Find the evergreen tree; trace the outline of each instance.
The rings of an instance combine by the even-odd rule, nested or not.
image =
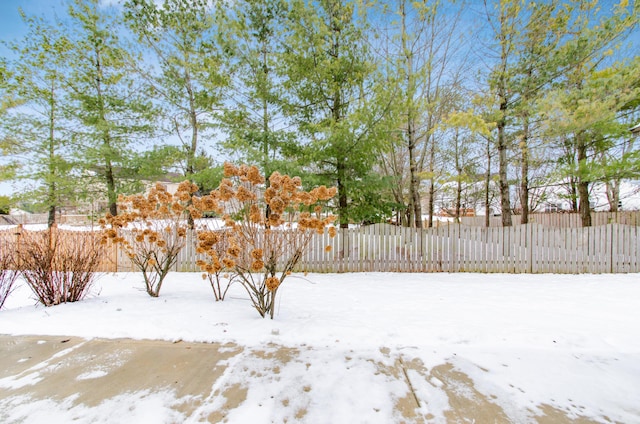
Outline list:
[[[224,148],[248,163],[259,164],[262,172],[267,178],[275,170],[282,172],[295,172],[291,162],[286,160],[287,148],[292,142],[292,133],[287,129],[287,119],[283,113],[284,97],[279,59],[282,55],[283,37],[283,21],[287,12],[287,2],[280,0],[242,0],[234,2],[233,15],[229,37],[234,49],[232,90],[230,96],[231,104],[225,111],[223,125],[229,136],[223,143]]]
[[[7,63],[5,58],[0,58],[0,119],[4,121],[5,114],[13,106],[13,96],[9,90],[8,83],[11,74],[7,68]],[[11,180],[15,175],[14,169],[15,165],[5,160],[0,163],[0,181]],[[0,135],[0,149],[3,153],[3,157],[6,157],[9,153],[10,142],[2,135]]]
[[[498,153],[499,179],[502,226],[512,226],[510,191],[508,172],[509,158],[508,154],[513,138],[508,132],[509,124],[514,103],[513,72],[512,61],[514,63],[519,34],[522,26],[524,0],[496,0],[493,5],[496,11],[488,11],[495,43],[495,63],[492,68],[488,83],[496,106],[496,146]]]
[[[544,97],[552,81],[558,76],[560,68],[556,55],[560,42],[567,36],[567,24],[570,8],[561,8],[558,2],[541,3],[533,2],[527,4],[522,12],[525,16],[517,47],[517,60],[513,66],[513,89],[515,93],[512,112],[514,132],[516,138],[519,155],[520,176],[519,193],[521,216],[520,224],[529,223],[529,213],[532,199],[530,195],[532,171],[531,167],[536,164],[535,147],[539,149],[543,147],[540,135],[536,105],[537,100]]]
[[[231,49],[220,40],[226,30],[223,6],[209,0],[166,0],[161,4],[152,0],[126,0],[124,16],[129,28],[135,33],[141,46],[145,51],[149,69],[139,65],[137,71],[151,86],[151,95],[163,110],[164,121],[160,125],[164,127],[167,135],[178,139],[181,149],[180,159],[183,175],[192,180],[199,180],[194,175],[208,168],[201,166],[208,161],[206,150],[211,147],[203,145],[203,136],[211,136],[214,126],[219,123],[225,91],[229,81],[226,65]]]
[[[38,17],[28,17],[22,13],[23,18],[29,29],[27,35],[22,39],[7,44],[14,56],[9,65],[11,77],[6,83],[13,96],[12,101],[19,103],[22,107],[9,110],[3,120],[4,133],[3,150],[13,158],[13,162],[9,167],[15,171],[14,178],[28,180],[36,185],[34,189],[20,195],[40,205],[48,211],[48,226],[55,224],[57,210],[66,203],[73,202],[78,192],[74,179],[68,139],[68,123],[64,116],[64,106],[67,101],[66,91],[69,41],[55,26]]]
[[[70,44],[70,66],[68,82],[70,100],[69,113],[78,125],[74,130],[74,140],[86,175],[94,175],[106,193],[109,211],[113,215],[117,215],[117,198],[119,193],[127,192],[126,186],[136,179],[130,167],[134,146],[153,129],[149,118],[153,117],[151,103],[143,96],[142,87],[128,66],[133,60],[122,46],[118,35],[120,31],[113,9],[101,6],[99,0],[75,0],[69,7],[69,23],[67,27]]]
[[[325,185],[337,185],[339,222],[342,228],[346,228],[350,221],[361,222],[377,219],[370,209],[374,200],[378,210],[384,210],[387,204],[378,194],[385,182],[373,169],[383,138],[379,123],[385,115],[388,102],[375,97],[380,93],[374,78],[375,70],[367,44],[363,37],[364,22],[354,1],[327,0],[311,3],[300,0],[293,0],[288,22],[289,29],[283,62],[286,67],[286,78],[284,85],[288,92],[290,104],[288,111],[296,121],[300,134],[306,141],[300,145],[300,157]]]
[[[547,122],[548,134],[559,138],[565,150],[564,167],[565,176],[575,177],[579,211],[583,226],[591,226],[590,185],[605,178],[607,170],[595,160],[605,151],[610,149],[615,139],[623,134],[626,125],[620,125],[619,114],[628,104],[638,97],[638,90],[633,88],[638,79],[638,63],[614,63],[607,66],[607,61],[622,40],[637,28],[639,10],[622,2],[615,7],[611,15],[598,18],[597,1],[576,1],[577,5],[571,24],[571,33],[575,35],[566,42],[557,53],[563,67],[562,77],[557,80],[553,91],[540,102]],[[623,161],[624,166],[630,165]]]

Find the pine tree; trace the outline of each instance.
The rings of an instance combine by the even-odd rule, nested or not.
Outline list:
[[[3,150],[13,158],[13,162],[8,167],[16,172],[12,177],[32,181],[36,186],[33,190],[21,194],[32,202],[41,204],[48,211],[48,225],[52,226],[56,220],[56,213],[61,206],[68,202],[72,202],[78,193],[73,182],[72,164],[67,136],[69,123],[64,117],[63,107],[67,100],[66,92],[69,40],[52,24],[39,17],[28,17],[22,13],[23,18],[29,29],[29,33],[22,39],[7,44],[14,56],[9,66],[11,76],[6,82],[7,88],[13,95],[11,102],[20,104],[21,108],[14,108],[9,110],[3,120],[4,133]]]
[[[286,130],[288,120],[284,115],[284,93],[279,62],[283,47],[283,21],[287,12],[287,3],[282,0],[265,0],[261,1],[243,0],[234,2],[233,15],[228,36],[235,52],[232,59],[234,77],[230,94],[231,105],[225,109],[223,125],[229,136],[223,143],[224,148],[248,163],[260,164],[261,171],[268,177],[273,171],[288,172],[293,168],[291,162],[286,160],[287,146],[291,143],[292,133]]]
[[[512,108],[514,104],[513,75],[513,69],[511,63],[515,61],[516,48],[518,41],[518,35],[522,25],[524,0],[498,0],[494,3],[495,11],[495,16],[491,16],[493,12],[488,11],[496,44],[495,49],[496,61],[492,69],[489,79],[489,85],[496,104],[496,145],[498,153],[499,179],[502,226],[512,226],[510,187],[508,176],[508,151],[511,146],[512,138],[508,131]]]
[[[0,58],[0,119],[4,120],[4,118],[7,112],[12,106],[14,102],[13,97],[10,91],[8,82],[11,75],[7,67],[7,63],[5,58]],[[15,175],[14,169],[15,165],[4,161],[0,165],[0,181],[11,180]],[[3,135],[0,139],[0,150],[6,158],[9,152],[8,150],[11,144]]]
[[[289,28],[283,62],[286,67],[286,79],[284,85],[290,97],[289,114],[296,120],[300,133],[307,141],[300,146],[300,159],[309,165],[310,171],[316,174],[321,183],[338,186],[337,208],[341,227],[345,229],[350,221],[359,222],[378,219],[381,214],[371,212],[372,201],[384,211],[385,204],[379,196],[380,188],[386,183],[373,170],[377,154],[383,141],[383,135],[378,125],[386,113],[385,107],[389,104],[375,97],[381,92],[375,84],[374,68],[367,45],[363,37],[364,24],[354,1],[324,0],[314,3],[297,0],[292,2],[288,24]]]
[[[619,44],[637,27],[639,10],[623,3],[615,7],[611,15],[598,18],[597,1],[577,1],[577,7],[571,23],[571,33],[575,35],[566,42],[557,53],[563,68],[562,78],[557,79],[553,92],[540,101],[547,123],[548,135],[559,137],[566,151],[564,174],[575,178],[579,212],[581,216],[582,226],[591,226],[590,186],[595,182],[602,181],[606,174],[606,169],[599,165],[595,159],[601,157],[600,153],[609,149],[616,134],[621,134],[623,127],[618,119],[620,111],[638,96],[638,90],[633,85],[638,79],[638,67],[631,63],[612,63],[608,66],[607,61]]]
[[[559,7],[559,2],[541,3],[533,2],[527,4],[522,12],[525,16],[517,47],[517,59],[513,66],[513,89],[515,93],[512,112],[514,132],[517,139],[517,150],[519,154],[520,178],[519,192],[521,213],[521,224],[528,224],[531,200],[530,189],[531,167],[536,161],[533,147],[543,147],[540,138],[536,102],[546,94],[552,81],[557,78],[560,71],[556,54],[559,44],[567,34],[567,21],[571,10]]]
[[[207,136],[211,136],[214,126],[219,122],[225,90],[229,83],[229,76],[225,67],[227,54],[231,54],[231,48],[223,43],[220,37],[226,30],[223,6],[209,0],[190,0],[166,1],[160,5],[154,0],[129,0],[124,3],[124,15],[128,26],[137,37],[140,45],[146,53],[149,64],[149,70],[139,65],[137,71],[151,86],[151,91],[155,100],[162,108],[165,119],[160,123],[167,135],[178,139],[182,150],[180,160],[184,175],[191,181],[199,179],[193,175],[206,169],[202,162],[209,165],[206,152],[207,148],[203,143]]]
[[[117,216],[117,197],[136,176],[132,174],[130,167],[134,143],[151,131],[152,104],[141,92],[142,86],[128,66],[134,61],[122,46],[118,36],[119,28],[112,9],[101,6],[99,0],[76,0],[69,7],[70,22],[67,27],[70,44],[70,74],[68,80],[70,103],[68,112],[78,125],[74,132],[74,140],[83,165],[87,173],[95,174],[107,197],[109,212]]]

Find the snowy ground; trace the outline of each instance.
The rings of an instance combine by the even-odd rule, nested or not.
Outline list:
[[[215,302],[210,288],[198,273],[170,274],[157,300],[145,294],[140,274],[104,274],[96,283],[89,298],[81,302],[48,308],[36,305],[28,288],[21,284],[9,298],[0,314],[0,335],[62,335],[89,338],[118,338],[180,340],[187,342],[231,342],[251,350],[275,345],[298,349],[301,363],[324,362],[323,370],[313,378],[309,388],[317,398],[307,406],[306,422],[353,422],[345,419],[367,409],[372,397],[384,395],[372,389],[369,396],[361,396],[363,389],[380,387],[381,377],[366,369],[350,369],[361,387],[335,387],[335,376],[345,374],[350,358],[361,356],[382,363],[392,357],[423,365],[426,372],[445,365],[471,379],[474,388],[500,407],[512,422],[530,422],[549,407],[562,412],[568,419],[583,417],[602,422],[640,423],[640,275],[391,274],[384,273],[292,275],[281,287],[275,320],[261,319],[253,309],[239,285],[232,287],[225,302]],[[409,370],[408,376],[418,397],[431,400],[416,411],[430,422],[445,422],[445,411],[452,406],[438,388],[442,383],[432,374]],[[256,379],[251,386],[245,406],[234,412],[229,422],[278,422],[278,415],[254,416],[250,400],[259,397],[273,381]],[[106,407],[95,409],[90,422],[108,422]],[[283,381],[297,378],[293,367],[284,367],[279,375]],[[376,422],[393,422],[396,418],[390,409],[386,415],[378,413]],[[176,418],[161,412],[156,422],[171,422]],[[255,358],[244,367],[260,369],[263,365]],[[162,404],[167,393],[158,393],[155,402]],[[401,394],[401,388],[390,386],[386,392]],[[0,378],[0,388],[16,383]],[[137,402],[139,394],[131,394],[130,402]]]

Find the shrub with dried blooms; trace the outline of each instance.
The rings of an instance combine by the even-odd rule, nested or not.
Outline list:
[[[104,252],[100,234],[92,232],[67,232],[63,235],[54,227],[46,231],[38,232],[22,232],[16,255],[16,259],[23,278],[41,303],[46,306],[50,306],[82,300],[88,293],[91,286],[97,276],[97,270],[101,262]]]
[[[202,271],[203,278],[208,280],[213,291],[214,295],[216,301],[223,301],[228,290],[236,277],[233,266],[234,264],[226,253],[230,245],[230,232],[224,229],[211,231],[207,230],[199,231],[197,243],[196,252],[206,256],[206,260],[199,259],[196,263]]]
[[[147,292],[151,297],[158,297],[164,279],[176,263],[179,254],[186,244],[190,214],[194,219],[201,217],[192,204],[192,195],[198,190],[197,186],[185,180],[179,186],[175,194],[169,193],[164,185],[158,183],[145,195],[136,195],[119,198],[120,213],[116,216],[108,215],[100,221],[104,231],[103,244],[114,243],[121,247],[137,269],[142,272]]]
[[[194,203],[204,211],[207,204],[221,214],[229,232],[226,249],[222,255],[217,252],[216,257],[224,267],[233,269],[237,279],[247,291],[254,307],[262,317],[270,316],[273,320],[276,295],[280,286],[298,263],[315,233],[322,233],[335,220],[334,216],[323,212],[322,205],[335,196],[336,188],[320,187],[304,192],[300,177],[291,177],[274,172],[267,183],[257,168],[244,165],[240,166],[224,163],[224,177],[218,188]],[[209,230],[197,236],[206,238]]]
[[[9,242],[3,239],[0,239],[0,309],[2,308],[7,298],[12,291],[16,280],[19,274],[17,270],[14,256],[15,252],[15,244]]]

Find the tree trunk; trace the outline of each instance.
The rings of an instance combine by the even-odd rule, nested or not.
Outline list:
[[[589,203],[589,194],[588,189],[590,183],[581,181],[578,183],[579,205],[579,211],[583,228],[584,227],[589,227],[592,225],[591,220],[591,211]]]
[[[99,113],[99,118],[104,128],[102,132],[102,141],[104,149],[105,169],[104,174],[107,191],[107,195],[109,211],[112,216],[117,216],[117,194],[115,180],[111,158],[113,153],[111,142],[111,136],[108,128],[104,105],[104,100],[102,94],[102,58],[98,46],[95,46],[96,64],[96,85]]]
[[[573,212],[578,212],[578,198],[577,181],[574,177],[570,177],[569,185],[570,207],[570,211]]]
[[[270,181],[269,179],[271,172],[269,164],[270,138],[270,129],[269,124],[270,120],[269,109],[269,104],[267,99],[268,93],[266,87],[262,87],[266,91],[262,93],[262,167],[265,180],[265,189],[270,187]],[[262,47],[262,71],[264,75],[265,84],[269,76],[268,57],[268,51],[266,42],[263,42]],[[269,229],[269,224],[268,224],[271,213],[270,205],[267,203],[265,206],[265,224]]]
[[[620,185],[619,180],[606,181],[606,192],[607,200],[609,204],[609,212],[618,212],[620,208],[619,209],[620,201]]]
[[[56,182],[55,184],[56,177],[55,154],[56,154],[55,147],[55,95],[54,82],[52,81],[50,94],[49,135],[49,159],[48,163],[49,167],[48,196],[48,204],[49,208],[48,219],[48,228],[53,227],[56,221],[55,217],[56,213],[56,205],[57,201],[56,196]]]
[[[349,219],[347,214],[348,204],[348,200],[345,183],[345,165],[342,159],[338,157],[337,164],[337,177],[338,199],[338,209],[340,225],[340,228],[348,228]]]
[[[55,225],[55,221],[56,221],[55,217],[56,213],[56,206],[54,205],[50,205],[48,213],[48,223],[47,221],[48,228],[50,228]]]
[[[529,135],[529,126],[528,117],[525,117],[523,125],[523,134],[521,142],[521,179],[520,188],[521,218],[521,224],[528,224],[529,208],[529,178],[528,180],[529,168],[528,141]]]
[[[416,88],[415,78],[413,67],[413,53],[407,43],[405,2],[404,0],[400,2],[400,7],[402,18],[402,45],[406,68],[407,100],[406,98],[407,128],[407,138],[409,159],[410,175],[410,203],[412,207],[413,221],[410,225],[416,228],[422,228],[422,217],[421,200],[419,190],[420,180],[418,176],[418,166],[416,158],[416,134],[415,125],[416,107],[414,103],[414,99]]]
[[[431,143],[429,154],[429,174],[431,175],[429,178],[428,218],[428,227],[431,228],[433,227],[433,217],[435,209],[435,179],[434,175],[435,169],[435,144],[432,138]]]
[[[487,165],[487,170],[485,176],[485,227],[489,228],[490,224],[490,216],[491,212],[490,203],[490,193],[491,171],[491,140],[487,139],[486,151]]]
[[[505,124],[504,119],[500,119],[498,123],[498,140],[499,176],[499,184],[501,199],[501,203],[502,225],[506,227],[512,226],[509,185],[507,175],[507,149],[505,131]],[[506,111],[506,102],[504,102],[504,108],[502,104],[500,109]]]
[[[457,185],[456,190],[455,214],[455,222],[460,224],[461,198],[462,186],[460,177],[462,176],[458,175]]]
[[[456,223],[460,222],[461,197],[462,187],[462,168],[460,162],[459,134],[459,131],[456,127],[455,136],[454,153],[455,157],[456,179],[456,192],[455,209],[455,213],[454,218]]]
[[[114,175],[111,162],[108,158],[106,164],[105,177],[107,185],[107,194],[109,207],[109,211],[112,216],[116,216],[118,212],[117,207],[117,195]]]
[[[507,171],[508,169],[506,128],[507,122],[507,114],[509,106],[508,67],[508,61],[513,39],[513,28],[510,27],[509,20],[511,17],[506,3],[503,5],[500,1],[500,32],[498,35],[501,49],[499,73],[497,85],[497,93],[499,101],[499,118],[496,124],[497,130],[497,145],[499,165],[499,185],[501,201],[501,207],[502,225],[508,227],[512,225],[509,184]]]
[[[591,214],[589,194],[589,181],[586,180],[585,171],[585,167],[587,159],[587,149],[584,134],[576,134],[577,148],[578,169],[579,177],[577,187],[579,199],[579,211],[583,227],[589,227],[592,225],[591,220]]]
[[[191,127],[191,138],[187,153],[185,175],[190,181],[195,171],[195,160],[198,144],[198,123],[197,110],[195,102],[195,96],[191,82],[189,70],[186,67],[184,76],[185,80],[185,84],[189,101],[189,109],[188,113],[189,117],[189,123]]]
[[[421,200],[419,190],[420,180],[418,176],[417,166],[415,158],[415,143],[410,142],[409,154],[410,164],[410,173],[411,177],[410,188],[410,194],[413,211],[414,224],[415,228],[422,228],[422,217]]]
[[[268,162],[269,144],[268,105],[266,99],[263,99],[263,132],[262,136],[263,140],[263,162],[262,166],[265,179],[265,189],[270,187],[270,171]],[[269,228],[269,218],[271,215],[271,210],[270,206],[267,202],[265,205],[265,222],[266,228]]]
[[[414,200],[412,196],[410,195],[406,214],[407,218],[406,227],[411,227],[413,226],[415,222],[414,215],[415,211],[414,204]],[[410,191],[411,193],[411,188]]]

